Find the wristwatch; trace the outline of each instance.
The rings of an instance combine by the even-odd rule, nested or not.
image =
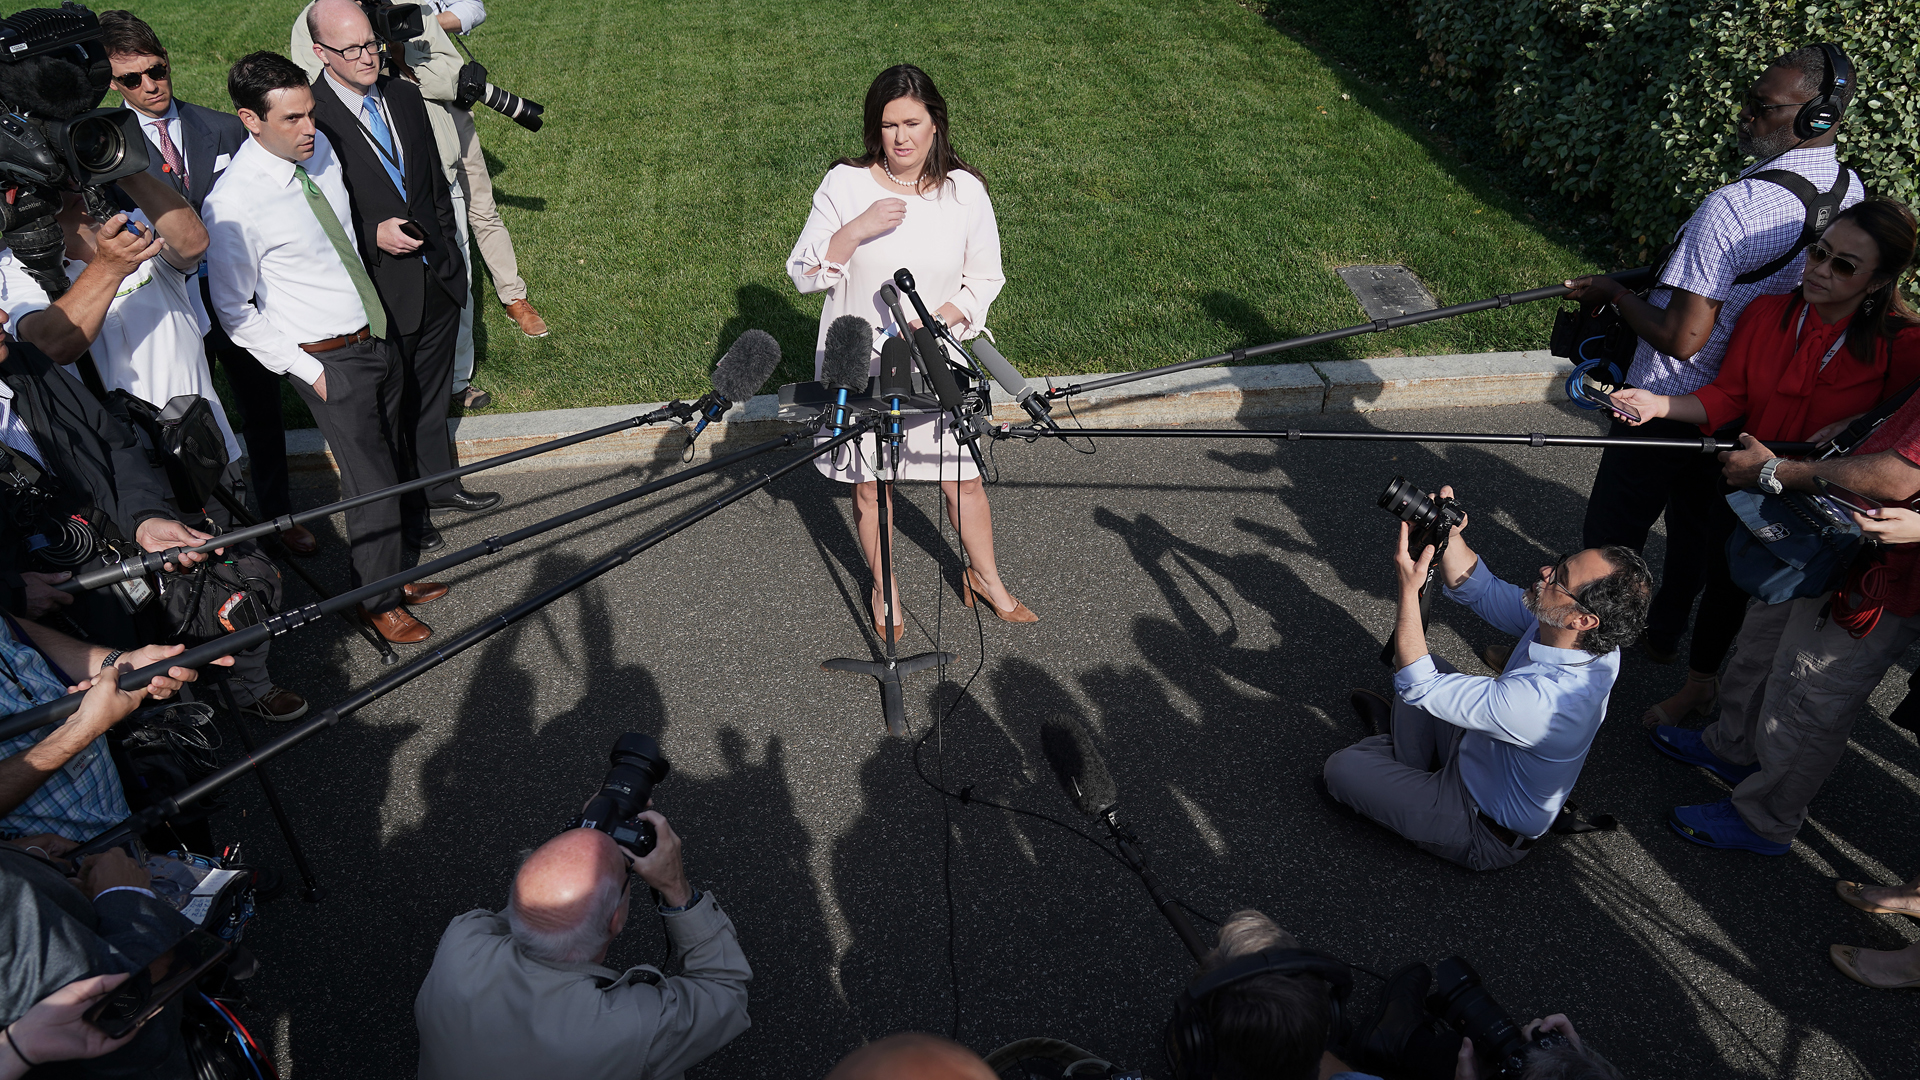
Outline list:
[[[1784,490],[1783,484],[1775,478],[1775,472],[1778,467],[1785,459],[1776,457],[1767,460],[1761,467],[1758,477],[1758,485],[1761,490],[1772,495],[1781,495]]]

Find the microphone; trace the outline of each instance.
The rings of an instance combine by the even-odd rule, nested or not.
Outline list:
[[[1117,787],[1090,735],[1076,717],[1058,712],[1040,726],[1040,740],[1043,754],[1070,801],[1084,814],[1094,819],[1104,819],[1110,814],[1116,814],[1119,800]]]
[[[912,349],[907,342],[898,338],[889,338],[882,346],[880,357],[879,396],[886,401],[888,412],[886,435],[896,446],[902,434],[901,403],[911,392]]]
[[[1050,416],[1050,403],[1037,395],[1034,387],[983,337],[973,340],[972,353],[987,370],[997,384],[1022,406],[1037,426],[1058,430],[1058,426]]]
[[[751,399],[766,382],[780,362],[780,349],[774,338],[763,330],[749,329],[738,338],[719,361],[711,377],[712,391],[702,397],[695,407],[700,411],[700,418],[689,437],[689,446],[710,423],[720,418],[734,403]]]
[[[862,392],[867,388],[872,355],[873,332],[870,324],[860,316],[848,314],[838,317],[829,325],[825,340],[822,373],[826,384],[834,393],[831,433],[835,437],[840,436],[846,426],[848,395]]]

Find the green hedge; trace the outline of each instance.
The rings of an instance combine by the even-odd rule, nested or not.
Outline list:
[[[1913,0],[1474,0],[1408,0],[1418,32],[1430,52],[1427,77],[1461,103],[1486,109],[1497,132],[1558,193],[1576,200],[1607,199],[1626,254],[1641,257],[1665,241],[1706,193],[1732,179],[1746,163],[1735,147],[1735,116],[1743,92],[1769,60],[1793,48],[1822,41],[1839,42],[1854,62],[1860,83],[1840,138],[1841,159],[1859,171],[1871,192],[1915,203],[1920,183],[1920,3]]]

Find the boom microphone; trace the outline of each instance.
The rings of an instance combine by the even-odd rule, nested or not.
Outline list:
[[[826,335],[822,368],[823,380],[834,393],[831,435],[837,438],[845,428],[849,395],[862,393],[867,387],[872,356],[873,331],[871,325],[862,317],[850,314],[838,317],[830,324]]]
[[[1063,713],[1056,714],[1041,725],[1040,740],[1043,753],[1063,789],[1076,808],[1089,817],[1100,819],[1117,810],[1119,799],[1116,785],[1097,748],[1078,719]]]
[[[996,383],[1020,404],[1037,426],[1058,430],[1058,426],[1050,416],[1050,403],[1036,393],[1034,388],[997,350],[992,343],[983,337],[974,340],[972,347],[973,356],[985,367]]]
[[[711,378],[713,390],[696,403],[701,417],[689,436],[689,446],[710,423],[720,418],[734,403],[748,400],[755,396],[777,367],[781,358],[778,342],[769,334],[759,329],[749,329],[739,337],[718,362]]]

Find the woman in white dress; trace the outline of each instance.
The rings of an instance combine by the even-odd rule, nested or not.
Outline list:
[[[918,290],[959,339],[974,337],[984,329],[988,308],[1004,284],[997,227],[983,177],[955,154],[948,137],[946,104],[926,74],[910,64],[884,70],[867,91],[864,113],[865,155],[835,162],[814,195],[812,211],[786,266],[801,293],[827,292],[816,344],[816,378],[822,366],[827,328],[838,316],[856,314],[876,327],[872,373],[877,375],[879,347],[888,336],[901,334],[879,292],[899,268],[911,269]],[[969,564],[963,579],[962,600],[970,606],[982,596],[997,616],[1007,622],[1035,622],[1038,618],[1007,590],[996,566],[989,503],[971,454],[950,435],[945,414],[922,414],[907,421],[898,474],[904,479],[941,481],[949,516],[960,534]],[[861,544],[874,576],[870,602],[877,634],[882,632],[880,539],[870,439],[856,452],[844,450],[817,463],[823,474],[855,486],[854,513]],[[891,585],[895,613],[903,612],[897,580]],[[909,334],[920,325],[916,319],[903,332]]]

